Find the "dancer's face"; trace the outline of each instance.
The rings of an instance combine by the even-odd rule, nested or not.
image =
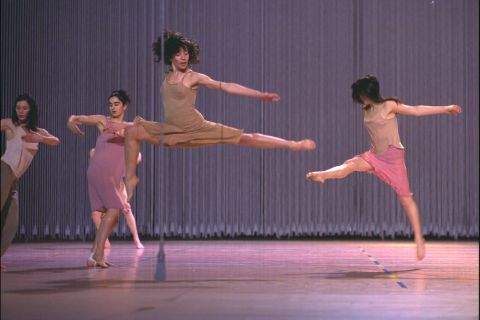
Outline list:
[[[188,51],[184,48],[180,48],[180,51],[174,55],[171,61],[172,61],[172,65],[174,69],[182,71],[186,70],[188,66],[189,59],[189,55]]]
[[[17,116],[19,120],[21,123],[25,123],[27,119],[29,111],[30,111],[30,107],[27,101],[21,100],[23,101],[18,101],[16,104],[16,110]]]
[[[109,99],[109,107],[111,114],[113,118],[119,118],[123,117],[124,113],[126,109],[127,105],[123,104],[121,100],[118,97],[114,96]]]

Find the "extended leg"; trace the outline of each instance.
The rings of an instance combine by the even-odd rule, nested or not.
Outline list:
[[[364,172],[374,169],[371,165],[360,157],[355,157],[346,161],[342,165],[336,166],[324,171],[320,171],[310,172],[306,174],[306,178],[315,181],[322,183],[329,179],[342,179],[354,172]]]
[[[244,145],[252,147],[261,148],[283,148],[293,150],[312,150],[316,148],[316,145],[314,141],[309,139],[306,139],[298,141],[287,140],[280,138],[272,136],[256,133],[251,134],[249,133],[244,133],[239,142],[240,145]]]

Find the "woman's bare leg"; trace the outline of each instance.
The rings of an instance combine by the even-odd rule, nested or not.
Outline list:
[[[103,216],[98,230],[96,234],[94,246],[94,251],[93,249],[94,254],[93,258],[96,260],[97,264],[103,267],[108,267],[104,260],[104,249],[106,240],[109,236],[113,230],[113,228],[117,225],[119,218],[120,209],[110,208],[106,212]]]
[[[239,144],[258,148],[283,148],[293,150],[312,150],[316,148],[316,145],[314,141],[309,139],[306,139],[298,141],[287,140],[280,138],[272,136],[256,133],[244,133],[241,137]]]
[[[97,233],[101,222],[102,215],[103,213],[99,211],[93,211],[91,215],[92,217],[92,219],[96,228],[96,231]],[[110,243],[108,239],[108,237],[105,243],[105,249],[111,248],[110,247]]]
[[[127,200],[127,196],[125,187],[123,183],[122,183],[120,187],[120,192],[122,196],[122,200],[124,201],[124,204],[127,209],[124,210],[124,215],[128,226],[132,235],[134,243],[137,249],[143,249],[144,247],[139,238],[136,222],[135,218],[132,212],[131,207]]]
[[[126,219],[126,221],[132,235],[134,243],[137,249],[143,249],[144,247],[139,238],[138,231],[136,225],[136,221],[131,209],[129,209],[123,213]]]
[[[400,202],[405,210],[410,224],[414,233],[414,235],[416,246],[416,254],[418,260],[422,260],[425,256],[426,252],[425,251],[425,243],[422,232],[420,219],[419,212],[418,208],[412,196],[400,196],[399,198]]]
[[[130,200],[137,185],[139,180],[136,174],[136,170],[138,157],[140,150],[140,143],[144,141],[154,144],[160,144],[160,137],[151,135],[146,131],[144,127],[138,124],[132,126],[125,129],[125,161],[126,169],[125,180],[125,184],[127,195],[127,201]]]
[[[373,169],[373,167],[366,161],[359,157],[355,157],[346,161],[342,165],[336,166],[324,171],[318,171],[310,172],[306,174],[306,178],[315,181],[322,183],[329,179],[342,179],[354,172],[365,172]]]

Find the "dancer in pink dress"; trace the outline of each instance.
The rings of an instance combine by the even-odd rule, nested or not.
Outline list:
[[[125,152],[126,172],[125,183],[129,200],[138,182],[136,174],[136,161],[140,148],[140,143],[145,141],[154,144],[163,144],[167,146],[188,147],[203,146],[215,144],[236,144],[259,148],[283,148],[291,150],[312,150],[316,147],[315,142],[309,139],[294,141],[257,133],[245,133],[240,129],[234,128],[205,120],[195,106],[197,90],[202,87],[226,92],[226,93],[254,98],[266,101],[275,102],[280,100],[279,94],[274,93],[262,92],[233,83],[228,83],[214,80],[206,75],[193,71],[189,65],[199,63],[199,47],[195,41],[188,39],[178,32],[165,32],[153,45],[154,52],[158,59],[157,61],[161,61],[163,47],[164,62],[171,68],[165,75],[162,87],[162,91],[165,119],[164,123],[146,121],[140,118],[135,119],[135,125],[127,129],[125,135]]]
[[[4,153],[1,158],[1,255],[3,255],[13,240],[17,230],[19,217],[18,208],[18,204],[17,185],[19,180],[29,167],[38,150],[39,143],[55,146],[61,142],[58,138],[52,135],[46,130],[38,127],[38,109],[35,100],[27,94],[22,94],[17,97],[12,112],[12,118],[1,119],[0,131],[6,135],[6,148]]]
[[[127,196],[125,186],[122,178],[120,182],[120,187],[118,190],[124,203],[124,208],[128,209],[122,209],[124,214],[127,224],[132,235],[132,239],[137,249],[143,249],[144,247],[140,240],[137,229],[135,217],[132,212],[130,204],[127,200]],[[92,211],[92,220],[94,223],[97,231],[101,222],[101,218],[104,213],[100,211]],[[91,148],[89,152],[89,162],[93,159],[95,155],[95,148]],[[107,237],[105,245],[105,249],[109,249],[111,245]],[[141,154],[139,154],[139,158],[138,163],[141,162]],[[88,170],[87,173],[88,176]]]
[[[124,158],[124,131],[126,127],[133,124],[124,121],[124,114],[130,99],[124,90],[113,91],[108,100],[111,117],[107,117],[103,115],[73,115],[69,117],[67,127],[74,133],[78,135],[84,135],[77,125],[83,124],[96,126],[100,132],[96,142],[95,151],[89,163],[87,174],[89,198],[91,204],[93,221],[100,215],[101,219],[90,255],[87,261],[87,266],[92,267],[97,266],[105,268],[110,265],[104,258],[104,250],[108,237],[118,222],[120,210],[123,210],[130,221],[129,225],[137,247],[144,248],[138,237],[135,221],[129,205],[125,199],[122,180],[125,171]]]
[[[425,255],[425,243],[422,233],[418,207],[414,201],[410,190],[404,156],[404,148],[400,140],[398,131],[397,114],[421,116],[440,114],[459,114],[462,110],[459,105],[437,106],[411,106],[403,104],[400,100],[394,97],[385,98],[381,96],[378,81],[374,76],[368,75],[351,85],[353,101],[363,105],[364,123],[371,138],[371,149],[363,154],[354,157],[346,161],[341,165],[322,171],[309,172],[305,175],[309,179],[322,183],[329,179],[342,179],[354,172],[368,172],[375,175],[394,189],[397,194],[401,204],[405,210],[409,221],[414,233],[417,259],[422,260]]]

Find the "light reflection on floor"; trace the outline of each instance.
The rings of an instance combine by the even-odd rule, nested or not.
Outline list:
[[[165,261],[158,263],[157,255],[159,247],[156,241],[144,242],[146,249],[136,250],[131,242],[113,242],[107,259],[115,265],[108,269],[86,269],[84,264],[90,247],[90,243],[17,243],[11,246],[1,261],[7,267],[1,274],[1,319],[237,319],[478,319],[479,289],[479,265],[478,242],[427,242],[427,258],[421,262],[416,261],[413,243],[400,241],[215,241],[167,241],[165,245]],[[160,282],[158,275],[162,267],[165,272]],[[404,284],[404,288],[398,285],[398,281]]]

